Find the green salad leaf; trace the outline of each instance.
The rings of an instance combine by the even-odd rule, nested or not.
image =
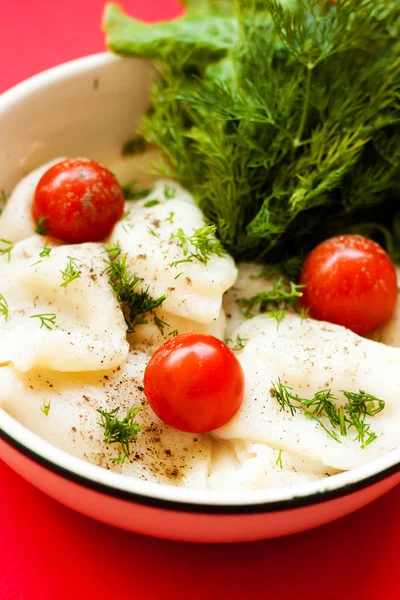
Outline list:
[[[300,265],[302,257],[321,240],[334,234],[352,231],[370,235],[385,245],[395,260],[400,260],[400,3],[396,0],[239,0],[227,2],[186,0],[186,15],[172,22],[148,25],[124,15],[120,8],[112,4],[106,8],[104,23],[109,48],[118,53],[152,59],[162,77],[154,83],[151,109],[142,122],[142,133],[147,141],[160,147],[168,160],[169,172],[191,191],[210,223],[215,224],[223,246],[237,259]]]

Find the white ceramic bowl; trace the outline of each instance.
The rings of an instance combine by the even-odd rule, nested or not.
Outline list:
[[[297,532],[323,524],[350,513],[377,498],[400,482],[400,449],[357,469],[322,480],[290,488],[230,493],[191,490],[150,483],[113,473],[74,457],[44,441],[0,409],[0,457],[22,476],[43,491],[68,506],[94,518],[129,530],[170,539],[203,542],[233,542],[263,539]],[[86,156],[110,164],[118,158],[123,144],[135,131],[139,117],[147,107],[150,69],[145,61],[119,58],[106,54],[99,54],[71,62],[37,75],[0,96],[0,189],[9,192],[21,177],[32,169],[59,155]]]

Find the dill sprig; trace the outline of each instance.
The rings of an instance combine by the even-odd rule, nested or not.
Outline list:
[[[141,407],[132,407],[123,419],[119,419],[119,406],[111,411],[107,411],[100,409],[97,410],[101,417],[99,424],[104,430],[104,442],[108,444],[119,444],[118,456],[112,460],[118,464],[122,464],[126,459],[130,457],[130,444],[135,440],[137,435],[145,426],[135,423],[135,418]]]
[[[49,230],[46,225],[47,216],[42,216],[38,221],[36,224],[35,231],[37,234],[41,235],[45,235]]]
[[[0,293],[0,315],[2,315],[3,316],[5,321],[7,322],[9,318],[9,309],[7,301],[4,296],[4,295]]]
[[[261,313],[271,311],[275,311],[270,315],[275,318],[279,324],[283,317],[281,311],[289,308],[296,309],[298,304],[298,299],[302,297],[302,289],[306,286],[292,282],[281,277],[273,281],[273,290],[260,292],[249,298],[241,298],[236,301],[242,310],[243,315],[247,318],[253,318],[255,307]]]
[[[148,317],[152,318],[153,322],[160,330],[163,335],[164,327],[168,327],[168,324],[160,319],[154,312],[157,308],[161,307],[166,298],[166,294],[156,299],[152,298],[149,293],[149,288],[142,289],[142,279],[129,272],[127,265],[127,255],[122,255],[120,246],[117,244],[106,249],[109,253],[110,260],[105,260],[107,267],[105,271],[109,278],[110,283],[119,302],[122,306],[129,333],[133,333],[136,326],[148,323]]]
[[[46,242],[39,255],[39,256],[43,258],[45,257],[49,257],[52,249],[51,248]]]
[[[44,401],[43,406],[42,404],[40,408],[41,410],[47,417],[50,411],[51,406],[51,402],[49,400],[48,402]]]
[[[377,435],[371,430],[371,425],[365,422],[367,416],[373,417],[384,409],[385,405],[384,401],[361,390],[357,393],[342,391],[348,403],[338,406],[336,396],[329,390],[317,391],[311,399],[302,398],[292,393],[292,388],[287,385],[283,385],[279,377],[276,383],[272,382],[271,395],[279,404],[282,411],[290,412],[292,416],[300,410],[308,418],[317,422],[331,438],[341,444],[340,436],[346,436],[349,429],[354,428],[357,433],[355,440],[359,442],[362,449],[377,439]],[[325,418],[330,427],[321,419]]]
[[[68,256],[68,262],[66,267],[60,272],[62,276],[64,283],[60,283],[60,287],[64,287],[76,279],[80,278],[81,274],[76,265],[78,259],[72,256]]]
[[[126,16],[118,6],[111,4],[106,9],[104,24],[109,48],[115,52],[153,59],[161,75],[153,89],[152,108],[143,120],[142,131],[147,141],[162,149],[170,167],[169,174],[190,190],[209,221],[216,225],[223,247],[238,260],[254,260],[272,263],[301,258],[323,238],[374,222],[378,225],[371,233],[385,243],[393,258],[400,257],[400,216],[397,199],[400,192],[400,124],[399,109],[400,29],[400,3],[396,0],[290,0],[239,0],[235,1],[186,0],[187,10],[185,16],[172,22],[147,25]]]
[[[14,243],[5,239],[0,239],[0,242],[6,245],[5,248],[0,248],[0,255],[7,255],[7,259],[9,263],[11,259],[11,251],[12,251],[14,247]]]
[[[37,318],[39,319],[41,324],[40,329],[44,327],[49,330],[51,330],[54,328],[52,327],[56,325],[56,314],[52,313],[45,313],[41,314],[31,315],[30,318]]]
[[[176,234],[170,238],[177,242],[182,248],[185,259],[178,260],[171,263],[171,266],[176,266],[179,264],[187,262],[193,262],[194,259],[205,265],[207,265],[212,255],[223,256],[225,251],[220,241],[215,237],[216,225],[206,225],[195,230],[191,236],[186,235],[182,228],[179,228]]]
[[[282,469],[283,468],[282,455],[283,452],[281,448],[278,452],[278,454],[275,465],[278,466]]]
[[[241,334],[238,334],[235,341],[230,338],[225,339],[225,342],[229,347],[232,351],[239,351],[241,350],[245,347],[247,340],[248,342],[248,338],[244,338],[239,335]]]

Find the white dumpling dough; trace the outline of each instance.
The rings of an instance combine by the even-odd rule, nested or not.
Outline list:
[[[8,305],[8,318],[0,314],[0,363],[12,362],[19,371],[27,371],[36,367],[40,367],[63,371],[79,371],[98,370],[118,366],[125,360],[129,347],[126,338],[126,324],[121,310],[104,271],[104,248],[99,244],[85,244],[65,246],[53,246],[48,257],[41,258],[40,254],[46,240],[36,235],[15,245],[8,260],[6,255],[0,256],[0,291]],[[73,257],[80,277],[62,287],[64,283],[61,272],[69,265],[69,257]],[[55,315],[55,325],[48,321],[49,329],[41,325],[41,319],[31,317],[38,314]]]
[[[191,236],[195,230],[205,225],[205,220],[200,210],[191,200],[190,195],[174,183],[160,183],[146,199],[133,203],[126,219],[116,225],[111,237],[111,243],[119,243],[123,252],[128,256],[127,263],[132,273],[141,278],[152,297],[157,298],[165,294],[167,297],[163,304],[163,309],[171,314],[205,324],[209,324],[218,319],[221,313],[223,293],[233,285],[238,273],[233,260],[229,255],[219,256],[212,254],[206,265],[195,259],[172,267],[172,262],[186,258],[180,243],[170,239],[181,227],[187,236]],[[174,190],[172,199],[166,200],[165,189]],[[159,200],[157,205],[149,207],[144,205],[151,200]],[[172,224],[168,219],[173,212]]]
[[[234,286],[227,291],[224,295],[223,302],[223,306],[226,314],[227,322],[225,333],[225,337],[232,339],[233,332],[243,323],[247,320],[241,308],[238,304],[238,300],[245,298],[246,299],[250,298],[261,292],[267,292],[273,290],[273,278],[266,278],[262,275],[263,267],[253,263],[240,263],[237,265],[238,271],[238,276]]]
[[[244,371],[246,383],[245,399],[237,414],[228,424],[213,432],[213,436],[226,440],[248,439],[316,460],[337,469],[346,470],[356,467],[390,451],[400,445],[400,351],[360,337],[345,328],[309,319],[302,322],[298,316],[288,314],[281,323],[278,330],[274,321],[264,315],[253,318],[242,325],[237,331],[240,336],[249,340],[238,356]],[[341,402],[346,402],[340,390],[355,392],[362,390],[384,400],[386,404],[384,410],[375,416],[366,418],[378,438],[364,449],[355,441],[356,433],[354,428],[350,429],[346,437],[341,437],[342,443],[335,442],[316,422],[307,419],[299,410],[293,417],[289,412],[281,411],[278,401],[270,395],[271,382],[277,382],[278,378],[286,385],[292,386],[294,394],[311,399],[316,391],[331,389]]]
[[[154,322],[153,318],[147,314],[146,318],[149,323],[135,326],[135,332],[128,335],[128,340],[131,345],[140,344],[146,344],[157,347],[164,343],[165,341],[178,334],[189,332],[201,333],[214,336],[222,340],[224,339],[225,323],[226,323],[225,314],[222,310],[219,317],[209,324],[205,324],[167,313],[162,307],[154,311],[158,319],[167,324],[160,329]]]
[[[124,474],[146,480],[188,487],[206,488],[211,455],[212,439],[208,436],[200,436],[181,432],[167,426],[160,421],[147,404],[143,391],[143,373],[150,356],[144,351],[138,350],[130,353],[126,362],[117,369],[95,373],[65,374],[36,370],[29,373],[19,373],[11,366],[0,368],[0,406],[20,422],[41,437],[67,452],[93,463]],[[130,446],[132,456],[122,465],[115,464],[111,458],[118,456],[118,444],[105,444],[104,439],[104,430],[99,424],[100,416],[96,409],[109,411],[119,407],[120,418],[124,417],[132,406],[143,407],[134,420],[138,423],[146,424],[147,428],[140,432]],[[45,403],[50,405],[47,417],[41,410]]]
[[[11,194],[3,211],[0,216],[0,237],[15,243],[34,235],[36,224],[33,218],[31,210],[35,190],[39,181],[46,171],[51,167],[65,159],[65,157],[59,157],[41,166],[23,178],[17,185]]]
[[[397,300],[396,308],[394,313],[387,323],[377,330],[368,336],[369,338],[374,340],[390,346],[400,347],[400,295],[399,293]],[[400,286],[400,269],[398,266],[396,269],[398,285]]]
[[[290,486],[316,480],[335,474],[336,470],[327,467],[320,462],[297,456],[286,451],[281,452],[264,444],[235,440],[228,442],[214,440],[213,456],[208,483],[210,489],[225,491],[250,490]]]

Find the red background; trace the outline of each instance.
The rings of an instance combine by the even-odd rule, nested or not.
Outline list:
[[[397,573],[400,532],[400,487],[356,514],[316,530],[287,538],[258,543],[226,546],[200,546],[162,541],[138,536],[111,528],[78,515],[49,499],[26,483],[0,461],[0,600],[107,600],[114,598],[209,600],[231,598],[284,600],[294,598],[298,600],[369,599],[389,600],[400,597],[400,581]],[[103,1],[99,0],[70,0],[63,2],[40,0],[0,0],[0,92],[49,66],[104,49],[103,37],[99,27]],[[165,19],[175,16],[179,10],[177,0],[125,0],[124,6],[130,12],[145,19]]]

